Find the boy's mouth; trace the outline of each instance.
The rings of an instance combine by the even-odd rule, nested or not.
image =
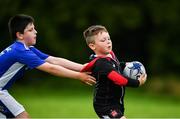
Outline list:
[[[108,49],[111,49],[111,46],[108,46]]]

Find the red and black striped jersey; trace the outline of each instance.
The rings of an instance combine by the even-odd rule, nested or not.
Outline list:
[[[94,58],[89,64],[84,67],[82,71],[91,71],[93,76],[96,78],[96,81],[94,93],[94,105],[96,109],[101,109],[101,110],[106,107],[112,105],[120,105],[124,108],[123,104],[124,100],[125,88],[127,86],[134,87],[138,87],[139,85],[139,81],[137,80],[130,79],[122,75],[123,68],[124,68],[121,64],[114,55],[114,57],[110,58],[111,57],[94,57]]]

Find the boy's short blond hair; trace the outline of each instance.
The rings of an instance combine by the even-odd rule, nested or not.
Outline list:
[[[98,33],[103,31],[108,32],[106,28],[104,26],[100,25],[93,25],[91,26],[84,31],[83,34],[83,35],[85,39],[87,44],[89,45],[90,43],[94,43],[94,38],[92,37],[98,34]]]

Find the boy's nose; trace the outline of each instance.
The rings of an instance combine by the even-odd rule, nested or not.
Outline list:
[[[34,32],[37,34],[37,33],[36,29]]]
[[[109,40],[107,42],[109,45],[111,41]]]

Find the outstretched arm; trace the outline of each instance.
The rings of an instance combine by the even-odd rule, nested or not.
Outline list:
[[[83,67],[83,65],[78,63],[73,62],[64,58],[57,57],[51,56],[49,56],[46,60],[46,62],[57,65],[59,65],[65,68],[76,71],[80,71]]]
[[[43,71],[47,72],[53,75],[61,77],[65,77],[69,78],[78,79],[83,82],[89,85],[91,85],[95,83],[95,78],[91,76],[86,73],[83,73],[70,70],[58,65],[48,63],[47,61],[46,63],[44,63],[41,65],[37,67],[36,68]]]

